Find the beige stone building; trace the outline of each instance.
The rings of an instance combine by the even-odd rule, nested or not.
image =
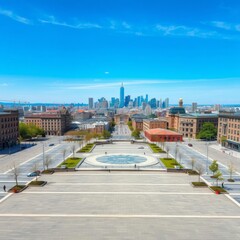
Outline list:
[[[114,120],[117,125],[122,124],[127,124],[129,120],[129,115],[127,114],[115,114],[114,119]]]
[[[167,129],[168,127],[168,123],[166,119],[164,118],[160,119],[144,119],[143,122],[143,131],[146,131],[150,129],[154,129],[158,128]]]
[[[217,141],[222,144],[229,148],[239,151],[240,151],[240,115],[239,113],[229,112],[220,112],[219,116],[218,127],[218,132]]]
[[[30,114],[25,116],[25,118],[24,122],[27,124],[33,124],[40,128],[44,130],[46,135],[58,135],[58,136],[62,135],[67,131],[70,129],[71,120],[71,116],[67,109],[63,107],[63,109],[56,111],[47,112],[43,113],[36,113]]]
[[[19,124],[18,111],[16,110],[5,110],[1,112],[0,113],[0,149],[6,148],[10,146],[12,146],[18,143],[19,133]]]
[[[191,138],[195,139],[200,131],[204,123],[213,123],[213,124],[217,129],[218,123],[218,115],[216,114],[182,114],[178,115],[178,122],[177,127],[178,125],[177,132],[178,132],[183,135],[183,137],[187,138]]]

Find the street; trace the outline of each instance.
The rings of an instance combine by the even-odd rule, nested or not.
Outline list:
[[[15,166],[18,172],[18,180],[20,184],[25,184],[29,181],[35,177],[27,177],[27,174],[36,170],[43,170],[45,167],[42,160],[50,159],[49,164],[49,168],[55,167],[60,164],[63,160],[63,150],[66,149],[65,158],[66,158],[72,155],[72,146],[75,145],[76,151],[79,147],[79,144],[65,141],[62,141],[62,137],[52,137],[45,141],[35,142],[37,144],[30,147],[14,153],[10,154],[4,154],[6,153],[0,155],[0,198],[6,195],[3,191],[3,186],[5,185],[7,190],[15,185],[15,182],[12,170]]]

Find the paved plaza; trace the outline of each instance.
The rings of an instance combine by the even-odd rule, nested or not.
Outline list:
[[[32,187],[19,194],[12,194],[4,201],[0,203],[0,239],[131,239],[240,239],[239,227],[240,221],[240,208],[224,195],[216,195],[206,188],[193,188],[189,183],[197,177],[191,177],[186,174],[153,172],[136,172],[112,171],[111,173],[100,171],[92,172],[78,172],[70,173],[56,173],[52,175],[43,175],[42,179],[48,181],[47,186],[40,188]]]
[[[240,179],[238,175],[234,176],[236,182],[225,185],[231,194],[227,195],[216,195],[207,188],[193,188],[190,183],[197,180],[199,176],[190,176],[184,173],[169,173],[164,170],[164,166],[160,164],[156,168],[142,169],[117,170],[99,169],[83,168],[79,171],[56,173],[52,175],[43,175],[39,178],[48,182],[44,187],[29,187],[24,192],[17,194],[8,194],[0,191],[0,239],[87,239],[164,239],[179,239],[186,240],[204,239],[208,240],[215,239],[240,239],[240,204],[236,201],[240,201]],[[103,154],[124,154],[136,154],[148,156],[158,159],[167,154],[156,154],[151,151],[147,144],[141,143],[118,142],[118,143],[99,145],[95,147],[91,153],[77,153],[78,158]],[[1,174],[2,183],[15,184],[8,174]],[[56,146],[55,163],[59,162],[61,157],[60,153],[61,147]],[[182,144],[182,151],[186,149],[186,154],[198,154]],[[32,159],[22,164],[23,167],[36,160]],[[28,180],[24,174],[21,178],[24,183]],[[212,181],[208,176],[204,176],[205,180]],[[199,161],[205,162],[204,156]],[[187,163],[187,159],[183,159],[183,163]],[[172,145],[172,155],[174,149]]]

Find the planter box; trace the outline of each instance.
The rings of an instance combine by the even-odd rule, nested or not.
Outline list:
[[[205,188],[209,186],[204,182],[200,182],[201,185],[194,185],[194,183],[199,184],[199,182],[193,182],[190,184],[194,187],[199,188]]]
[[[29,183],[28,186],[33,187],[42,187],[47,184],[47,181],[37,181],[39,184],[35,184],[32,182],[37,182],[35,181],[33,181]]]
[[[8,190],[8,192],[13,193],[19,193],[26,189],[28,186],[29,185],[23,185],[25,186],[21,185],[19,186],[23,186],[19,189],[16,189],[16,186],[15,186]]]
[[[217,190],[216,188],[218,187],[214,186],[209,186],[209,188],[213,193],[218,194],[228,194],[228,192],[220,187],[219,186]]]

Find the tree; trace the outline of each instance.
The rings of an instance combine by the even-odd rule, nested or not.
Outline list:
[[[38,169],[38,165],[39,164],[35,163],[32,168],[32,171],[35,172],[40,171]],[[38,174],[36,177],[36,182],[38,179]],[[44,164],[45,164],[45,163],[44,162]]]
[[[139,138],[140,136],[140,131],[138,130],[134,130],[131,135],[132,136],[135,138]]]
[[[85,136],[85,141],[88,143],[93,137],[94,136],[90,133],[87,133]]]
[[[195,168],[198,173],[198,182],[200,182],[201,178],[200,179],[201,176],[204,172],[204,167],[203,169],[202,165],[198,164]]]
[[[224,146],[225,146],[226,140],[227,142],[227,137],[226,136],[222,136],[220,140],[221,141],[221,145]]]
[[[37,137],[39,135],[43,136],[45,135],[44,130],[40,128],[33,124],[30,124],[28,125],[24,123],[20,123],[19,125],[19,129],[20,139],[29,139],[33,137]]]
[[[169,146],[166,146],[167,158],[169,158],[169,153],[170,149]]]
[[[181,164],[181,160],[183,155],[181,152],[178,152],[179,164]]]
[[[102,135],[104,139],[107,139],[111,137],[111,133],[109,131],[105,130],[104,130]]]
[[[18,166],[17,168],[14,162],[13,165],[13,166],[11,170],[12,173],[16,183],[16,186],[20,185],[18,183],[18,177],[20,173],[19,170]]]
[[[74,145],[72,145],[71,148],[73,156],[73,158],[75,158],[75,154],[76,146]]]
[[[204,139],[208,140],[215,139],[217,135],[217,129],[214,125],[214,124],[209,122],[205,122],[202,127],[200,131],[197,136],[200,139]]]
[[[191,160],[191,165],[193,171],[196,161],[195,158],[192,157]]]
[[[62,151],[63,161],[65,160],[67,149],[63,149]]]
[[[213,175],[211,176],[215,176],[215,172],[219,171],[218,170],[218,165],[217,160],[213,160],[212,164],[209,166],[210,171],[212,171]]]
[[[50,163],[51,165],[52,159],[50,155],[46,155],[44,164],[45,164],[47,170],[48,170]]]
[[[233,181],[231,182],[235,181],[232,179],[233,172],[235,171],[235,167],[231,161],[229,165],[228,164],[229,177],[229,181]]]
[[[218,187],[218,182],[219,180],[223,180],[222,175],[222,174],[218,169],[214,176],[216,179],[216,183]]]

